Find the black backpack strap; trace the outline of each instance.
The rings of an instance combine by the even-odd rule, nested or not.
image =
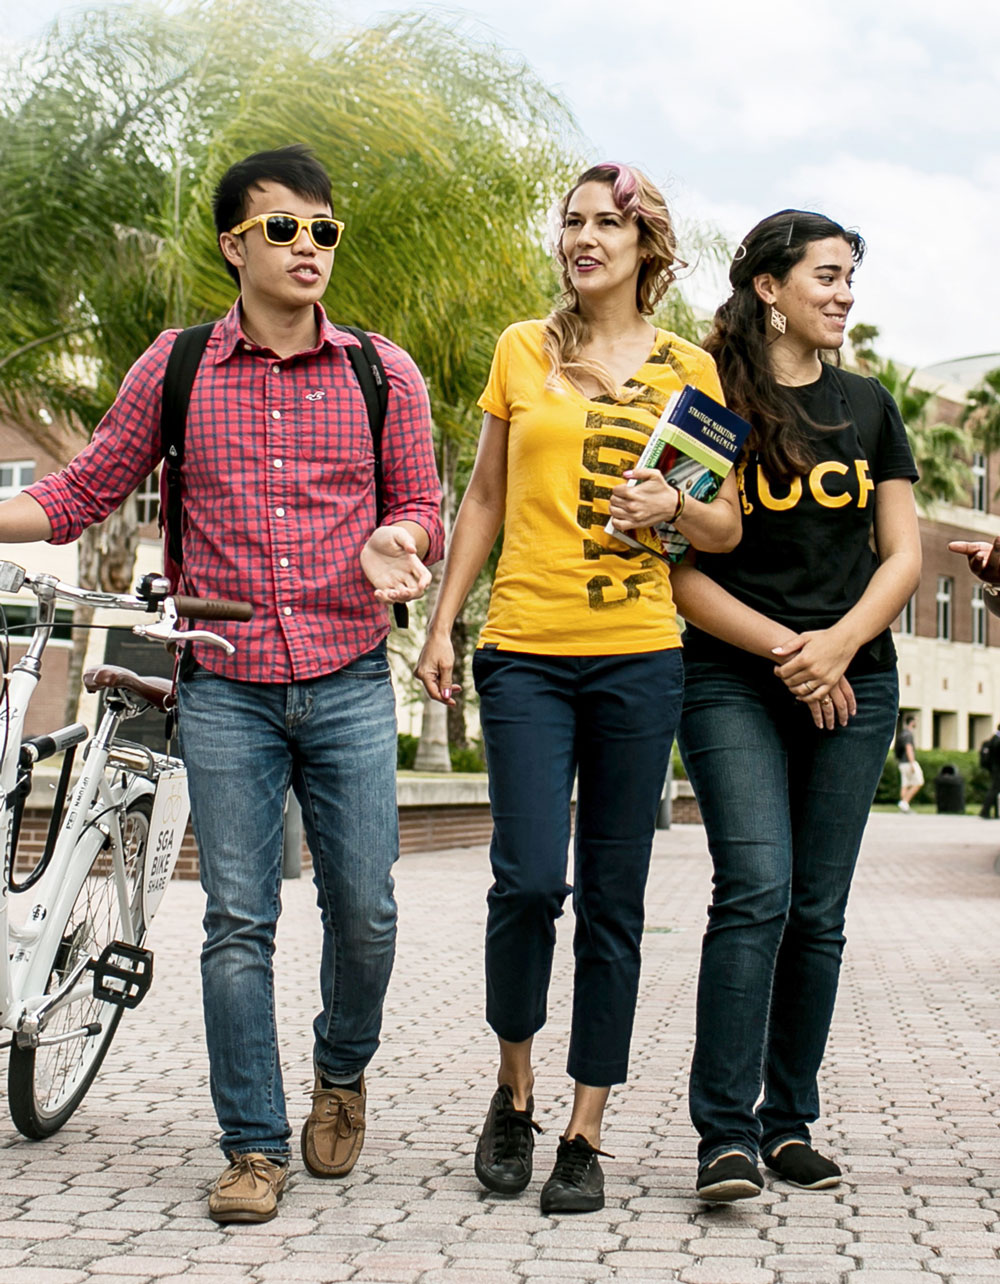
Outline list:
[[[388,401],[388,383],[383,363],[368,333],[357,327],[339,324],[336,328],[359,339],[360,347],[351,346],[346,350],[356,375],[365,401],[374,451],[376,500],[376,523],[380,523],[384,510],[384,494],[381,449],[382,436]]]
[[[359,339],[360,347],[351,346],[346,349],[364,398],[373,445],[375,483],[376,525],[381,523],[384,510],[384,487],[381,445],[388,400],[388,382],[383,363],[368,333],[361,328],[340,324],[336,328]],[[409,616],[406,604],[397,602],[393,606],[394,617],[398,628],[407,628]]]
[[[165,477],[166,513],[161,512],[161,525],[165,524],[168,543],[167,549],[170,559],[180,568],[183,562],[182,540],[181,466],[183,462],[186,422],[189,399],[194,380],[209,338],[217,322],[211,322],[182,330],[177,336],[169,356],[162,386],[160,431],[161,447]]]

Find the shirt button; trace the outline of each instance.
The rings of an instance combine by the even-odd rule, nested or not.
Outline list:
[[[282,567],[288,567],[289,563],[289,559],[287,557],[283,557],[279,559],[279,565]]]
[[[277,410],[271,411],[271,417],[276,420],[279,420],[281,417],[281,412]]]
[[[292,613],[292,609],[289,605],[283,608],[283,614],[286,616],[290,616]]]
[[[279,458],[273,460],[274,468],[279,469],[283,467],[283,460]]]
[[[285,510],[282,506],[275,509],[275,515],[278,517],[283,517],[285,514]]]
[[[278,365],[271,366],[271,372],[276,374],[281,373],[282,368]]]
[[[252,346],[249,342],[244,342],[242,346],[244,350],[249,352],[253,350]]]

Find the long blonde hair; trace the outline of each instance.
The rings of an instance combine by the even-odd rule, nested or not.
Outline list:
[[[588,168],[577,180],[559,204],[559,237],[556,247],[556,257],[561,269],[562,303],[546,318],[543,350],[551,366],[545,387],[555,389],[563,375],[578,388],[582,377],[594,378],[603,393],[615,398],[622,392],[602,363],[579,355],[589,336],[589,326],[581,312],[579,296],[572,282],[562,247],[562,235],[570,201],[578,188],[589,181],[610,185],[615,207],[638,224],[640,247],[644,254],[637,281],[636,305],[641,315],[649,316],[676,277],[676,269],[687,265],[677,257],[676,239],[671,218],[662,194],[641,171],[620,163],[608,162]]]

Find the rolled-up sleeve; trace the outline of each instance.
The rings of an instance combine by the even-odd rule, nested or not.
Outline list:
[[[161,390],[167,361],[177,330],[164,331],[133,365],[124,380],[116,400],[98,426],[90,443],[66,468],[46,476],[26,489],[45,511],[52,528],[51,543],[61,544],[75,541],[87,527],[106,518],[155,469],[160,459],[160,420]]]
[[[382,441],[384,496],[383,525],[406,521],[414,522],[425,530],[429,539],[429,548],[424,560],[429,564],[440,560],[444,552],[444,532],[440,514],[441,488],[435,460],[429,397],[423,377],[410,356],[381,335],[372,335],[373,340],[385,366],[389,387],[388,403]]]

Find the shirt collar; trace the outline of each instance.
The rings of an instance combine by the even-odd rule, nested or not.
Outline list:
[[[230,358],[239,350],[262,351],[257,346],[249,341],[242,331],[242,320],[241,299],[237,298],[230,310],[218,324],[213,336],[216,340],[216,350],[212,360],[217,366]],[[337,329],[329,320],[320,304],[314,304],[319,330],[319,341],[316,348],[308,351],[317,352],[326,347],[340,347],[357,346],[357,340],[351,335]]]

